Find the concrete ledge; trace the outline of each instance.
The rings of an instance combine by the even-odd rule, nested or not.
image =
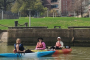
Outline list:
[[[70,26],[67,28],[90,28],[90,26]]]
[[[8,29],[31,29],[34,28],[32,29],[40,28],[38,29],[45,28],[47,29],[49,27],[8,27]]]

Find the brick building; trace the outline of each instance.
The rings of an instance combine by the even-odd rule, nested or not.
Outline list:
[[[54,9],[57,11],[58,15],[67,16],[68,14],[69,7],[68,9],[69,4],[73,2],[73,0],[41,0],[43,1],[43,5],[49,9],[49,10]]]

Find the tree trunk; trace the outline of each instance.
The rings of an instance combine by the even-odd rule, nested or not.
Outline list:
[[[6,0],[4,0],[3,6],[4,4],[4,9],[6,12],[6,7],[7,5]]]
[[[83,17],[83,13],[82,6],[82,0],[81,1],[81,10],[80,14],[81,12],[81,17]]]

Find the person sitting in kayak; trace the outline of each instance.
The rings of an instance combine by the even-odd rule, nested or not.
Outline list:
[[[39,50],[43,50],[47,47],[46,46],[45,42],[43,42],[43,38],[38,38],[38,41],[35,49]]]
[[[17,37],[16,44],[14,44],[15,49],[12,51],[15,53],[32,53],[34,52],[28,49],[26,51],[23,46],[23,44],[21,44],[21,40],[18,38]]]
[[[51,47],[50,49],[62,49],[64,46],[63,42],[61,41],[61,37],[57,37],[58,42],[57,40],[56,45]]]
[[[21,40],[18,38],[17,37],[16,44],[14,44],[15,50],[14,48],[14,53],[19,53],[17,52],[21,53],[24,53],[25,51],[23,45],[22,43],[21,45]]]

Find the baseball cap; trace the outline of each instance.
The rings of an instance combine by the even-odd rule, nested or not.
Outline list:
[[[61,39],[61,37],[57,37],[58,40],[58,38]]]

